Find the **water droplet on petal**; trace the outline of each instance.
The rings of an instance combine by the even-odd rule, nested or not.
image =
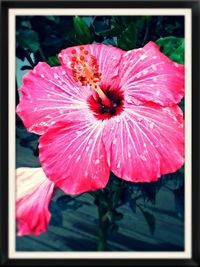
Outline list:
[[[59,78],[59,75],[56,73],[54,73],[54,78],[57,79]]]
[[[100,161],[98,158],[95,162],[95,165],[97,165],[101,162]]]
[[[132,103],[134,103],[136,105],[140,105],[141,103],[141,101],[137,99],[134,98],[132,101]]]
[[[153,122],[151,122],[149,123],[150,129],[153,129],[155,127],[155,123]]]
[[[120,167],[120,162],[118,162],[117,167],[118,170]]]
[[[146,75],[148,72],[148,70],[143,70],[142,74],[143,72],[143,75]]]
[[[117,143],[117,139],[115,137],[112,143],[115,144]]]
[[[81,155],[79,155],[76,159],[76,163],[79,162],[79,161],[81,157]]]
[[[45,77],[44,74],[39,75],[42,77],[40,78],[44,78]]]
[[[146,161],[147,159],[144,155],[140,155],[141,160]]]
[[[157,69],[158,68],[154,65],[152,65],[152,70],[156,71]]]
[[[47,119],[51,119],[51,116],[47,115],[44,117]]]
[[[132,153],[128,152],[128,158],[131,158],[131,154]]]
[[[141,77],[141,73],[139,73],[134,77],[139,78]]]
[[[160,91],[156,91],[156,95],[159,96],[160,95]]]
[[[88,176],[88,172],[86,171],[85,170],[84,176],[87,177]]]
[[[86,149],[86,151],[89,151],[89,146],[87,146]]]
[[[71,153],[68,157],[68,159],[71,159],[72,157]]]
[[[126,101],[127,103],[132,104],[132,100],[128,98]]]
[[[141,55],[140,58],[140,60],[144,60],[146,57],[147,59],[147,55]]]

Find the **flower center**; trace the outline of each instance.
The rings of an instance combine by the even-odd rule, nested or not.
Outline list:
[[[124,100],[124,96],[122,92],[118,88],[112,89],[109,87],[102,90],[106,96],[109,100],[110,101],[110,105],[109,106],[105,105],[103,101],[99,95],[97,94],[93,95],[89,97],[88,102],[89,105],[91,110],[92,110],[95,117],[101,120],[107,119],[120,114],[123,110]]]
[[[98,95],[100,99],[101,99],[105,106],[109,107],[111,105],[111,101],[110,100],[99,86],[99,82],[101,81],[101,74],[99,70],[99,67],[97,63],[97,59],[86,50],[84,46],[82,46],[78,48],[80,49],[72,49],[71,52],[72,55],[71,60],[71,66],[73,77],[76,82],[80,82],[82,86],[89,86],[94,89],[94,90]]]

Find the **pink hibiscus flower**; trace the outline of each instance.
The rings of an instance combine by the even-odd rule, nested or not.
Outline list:
[[[22,87],[20,88],[21,96],[17,111],[28,130],[37,134],[41,135],[39,142],[39,158],[43,169],[48,178],[52,181],[67,194],[77,194],[87,191],[104,188],[108,182],[110,171],[124,180],[134,182],[149,182],[157,180],[161,175],[173,172],[180,168],[183,164],[184,144],[183,114],[177,104],[181,101],[184,91],[184,67],[172,61],[159,51],[159,47],[154,42],[150,42],[142,48],[126,52],[114,47],[101,44],[94,44],[69,48],[62,50],[58,57],[63,66],[51,67],[45,63],[40,63],[24,77]]]
[[[16,196],[16,216],[18,223],[18,235],[20,236],[30,234],[34,235],[38,235],[46,231],[51,216],[48,209],[49,205],[54,189],[54,183],[47,179],[42,169],[43,168],[18,168],[16,172],[17,179]]]

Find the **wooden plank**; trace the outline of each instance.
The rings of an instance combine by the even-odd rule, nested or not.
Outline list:
[[[169,191],[161,190],[158,197],[158,201],[153,210],[153,206],[143,205],[144,209],[154,213],[156,220],[156,227],[154,235],[150,234],[148,226],[139,208],[136,213],[132,213],[129,207],[126,204],[118,209],[124,214],[124,218],[119,223],[119,231],[116,233],[110,233],[109,236],[108,246],[110,251],[181,251],[183,248],[183,221],[175,215],[175,206],[170,210],[168,205],[163,205],[163,202],[168,201],[172,201],[172,195]],[[97,215],[97,210],[94,204],[91,196],[87,194],[82,194],[78,199],[84,203],[77,211],[63,211],[63,227],[49,226],[47,232],[37,237],[21,237],[17,239],[17,250],[24,250],[25,246],[29,251],[36,250],[41,251],[50,250],[50,246],[52,251],[96,251],[97,233],[98,224]],[[27,244],[27,238],[32,241]],[[38,241],[38,247],[35,245]]]

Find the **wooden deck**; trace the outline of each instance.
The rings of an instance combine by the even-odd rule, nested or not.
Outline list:
[[[175,204],[173,193],[163,186],[157,194],[155,205],[148,203],[140,203],[144,210],[148,211],[155,215],[155,230],[154,235],[150,233],[148,225],[140,209],[136,208],[136,213],[133,213],[128,205],[121,206],[118,210],[124,214],[124,218],[118,222],[119,228],[117,232],[110,233],[109,237],[108,246],[108,251],[182,251],[184,248],[184,227],[183,218],[178,216]],[[78,199],[80,207],[75,210],[70,209],[70,202],[68,209],[62,212],[63,218],[63,222],[62,226],[49,225],[47,232],[36,237],[32,236],[16,237],[16,247],[17,251],[96,251],[98,221],[97,220],[97,210],[92,198],[89,194],[83,194]],[[20,145],[21,139],[17,137],[17,167],[27,166],[35,167],[39,165],[36,157],[34,157],[30,146],[24,146]],[[18,136],[21,136],[23,130],[18,129]],[[36,141],[29,142],[34,146]],[[54,201],[59,196],[55,196]]]
[[[154,235],[150,233],[148,225],[143,215],[138,208],[134,214],[127,205],[118,209],[124,214],[124,218],[118,223],[119,227],[118,232],[112,233],[109,236],[108,247],[110,251],[182,251],[184,239],[183,220],[176,216],[176,212],[173,203],[172,196],[168,190],[162,189],[157,196],[157,204],[154,206],[144,206],[145,210],[155,214],[156,222]],[[87,194],[80,196],[79,201],[83,201],[83,206],[74,211],[71,210],[63,211],[63,225],[58,227],[57,226],[49,225],[47,232],[37,237],[31,236],[17,237],[16,245],[18,251],[95,251],[97,239],[96,233],[98,224],[96,207],[93,205],[91,197]]]

